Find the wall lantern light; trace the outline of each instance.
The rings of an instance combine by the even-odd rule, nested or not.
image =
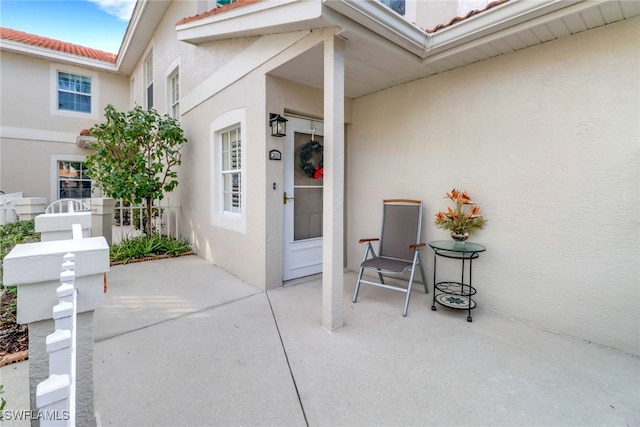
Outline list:
[[[278,114],[270,113],[269,123],[272,131],[271,136],[278,137],[282,137],[286,136],[286,122],[289,121]]]

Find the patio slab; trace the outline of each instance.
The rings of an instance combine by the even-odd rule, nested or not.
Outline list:
[[[640,425],[640,358],[580,340],[546,331],[482,310],[474,310],[472,323],[466,322],[466,313],[442,308],[431,312],[431,297],[415,287],[407,318],[401,316],[404,294],[366,286],[362,287],[358,304],[350,302],[356,275],[345,273],[345,329],[330,333],[321,327],[322,284],[319,278],[263,292],[195,256],[114,267],[109,274],[109,288],[104,307],[95,312],[96,343],[94,352],[95,406],[103,426],[197,426],[228,425],[328,426],[417,425],[496,425],[551,426]],[[8,402],[16,404],[27,391],[27,361],[0,368]]]

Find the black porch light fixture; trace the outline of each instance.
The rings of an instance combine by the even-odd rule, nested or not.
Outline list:
[[[278,137],[282,137],[286,136],[286,122],[289,121],[281,116],[280,114],[270,113],[269,121],[271,129],[271,136]]]

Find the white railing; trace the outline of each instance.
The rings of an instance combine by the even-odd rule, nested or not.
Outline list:
[[[18,215],[15,209],[13,204],[13,200],[23,198],[23,192],[15,192],[17,193],[3,194],[0,195],[0,225],[17,221]]]
[[[127,206],[122,200],[118,200],[114,209],[114,241],[121,241],[126,238],[139,236],[144,234],[146,217],[146,205]],[[152,209],[151,229],[153,233],[164,235],[178,239],[179,237],[179,222],[180,202],[179,198],[167,198],[153,202]]]
[[[41,427],[60,426],[75,427],[76,385],[76,317],[77,311],[75,281],[75,256],[69,252],[63,257],[62,270],[60,277],[60,285],[57,289],[58,304],[52,308],[56,331],[46,337],[46,346],[49,357],[49,377],[36,386],[36,404]]]

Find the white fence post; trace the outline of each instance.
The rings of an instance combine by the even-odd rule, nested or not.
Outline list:
[[[23,198],[23,192],[18,192],[16,193],[4,194],[0,195],[0,225],[17,221],[18,215],[13,202],[14,199],[19,199]]]
[[[17,285],[18,291],[17,322],[29,325],[29,374],[30,410],[40,418],[33,422],[46,420],[49,425],[95,427],[98,423],[94,408],[93,373],[93,312],[104,302],[104,273],[109,270],[109,248],[104,236],[71,240],[17,244],[3,260],[3,281],[6,286]],[[64,261],[61,274],[60,261],[62,257]]]
[[[75,256],[69,252],[63,257],[62,270],[60,277],[60,285],[57,289],[58,304],[53,307],[53,317],[56,331],[46,337],[46,346],[49,357],[49,377],[37,385],[36,392],[36,403],[41,427],[67,426],[75,427],[75,389],[76,375],[75,370],[76,338],[76,316],[77,312],[75,282]]]

